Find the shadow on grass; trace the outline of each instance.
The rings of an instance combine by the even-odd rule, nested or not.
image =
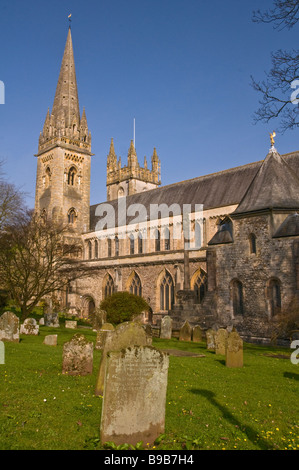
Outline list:
[[[190,389],[191,392],[195,394],[200,395],[210,401],[211,404],[216,407],[220,410],[224,418],[233,425],[241,429],[246,435],[249,440],[256,445],[262,450],[273,450],[273,446],[272,446],[266,441],[262,438],[259,435],[253,428],[246,426],[246,427],[228,411],[228,409],[219,403],[215,398],[215,394],[209,390],[199,389]]]
[[[299,380],[299,374],[287,372],[284,372],[284,377],[291,379]]]

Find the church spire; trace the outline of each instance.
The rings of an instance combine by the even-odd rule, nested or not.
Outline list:
[[[78,127],[80,120],[80,116],[78,94],[75,67],[73,48],[72,42],[71,29],[69,29],[63,57],[53,106],[52,114],[56,122],[63,113],[65,121],[65,127],[70,127],[76,122]]]
[[[69,28],[62,61],[55,95],[53,105],[52,112],[47,114],[45,125],[39,141],[39,151],[52,143],[51,140],[54,138],[67,138],[77,142],[75,144],[90,150],[91,136],[87,124],[85,109],[84,109],[80,120],[80,115],[78,93],[75,66],[73,47],[72,41],[71,28]]]

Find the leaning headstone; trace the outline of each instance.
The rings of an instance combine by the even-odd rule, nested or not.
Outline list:
[[[71,340],[63,345],[63,354],[62,373],[70,375],[78,375],[82,376],[85,375],[92,374],[93,364],[93,342],[88,342],[84,335],[76,334]]]
[[[191,341],[192,339],[192,329],[188,321],[185,321],[184,325],[181,328],[179,334],[179,340],[182,341]]]
[[[215,351],[215,337],[216,331],[212,329],[208,329],[206,332],[207,350]]]
[[[134,322],[124,322],[117,326],[114,331],[109,332],[109,333],[106,337],[104,347],[101,358],[97,380],[95,390],[95,395],[103,395],[104,387],[104,382],[107,353],[110,351],[117,351],[128,347],[139,346],[147,346],[147,336],[145,331],[141,324]]]
[[[243,341],[237,332],[237,331],[233,330],[228,336],[227,342],[226,355],[226,366],[231,368],[236,367],[243,367]]]
[[[114,330],[114,326],[110,323],[104,323],[102,327],[97,331],[97,335],[96,340],[95,349],[99,350],[103,350],[107,335],[109,332]]]
[[[76,329],[77,327],[77,321],[70,320],[66,320],[65,323],[65,327],[71,329]]]
[[[107,356],[107,362],[101,420],[101,442],[113,441],[117,445],[127,443],[134,446],[141,441],[152,445],[159,435],[163,434],[165,427],[165,411],[169,358],[167,354],[150,346],[133,346],[120,351],[110,351]]]
[[[193,328],[192,338],[193,342],[203,342],[204,340],[204,335],[203,331],[199,325],[198,325]]]
[[[57,339],[58,335],[46,335],[44,339],[43,344],[51,346],[57,346]]]
[[[39,333],[39,326],[34,318],[27,318],[21,326],[20,330],[20,334],[31,335],[38,335]]]
[[[0,340],[3,341],[19,342],[19,333],[20,335],[19,326],[19,318],[12,312],[5,312],[0,318]]]
[[[227,330],[223,328],[218,328],[220,329],[216,332],[215,339],[215,350],[216,354],[223,355],[225,356],[226,354],[227,342],[228,334]]]
[[[101,308],[96,308],[92,315],[92,328],[97,331],[97,330],[101,329],[103,325],[106,321],[107,313],[106,311],[99,309]]]
[[[59,327],[59,318],[58,313],[49,312],[44,314],[45,326],[52,327]]]
[[[161,321],[160,338],[165,339],[171,339],[172,335],[172,319],[169,315],[165,315],[162,319]]]

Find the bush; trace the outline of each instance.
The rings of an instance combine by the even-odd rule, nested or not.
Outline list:
[[[139,316],[143,311],[148,311],[150,307],[146,301],[141,297],[132,294],[127,292],[118,292],[113,294],[109,297],[102,301],[100,305],[101,310],[107,311],[107,316],[106,321],[113,324],[118,324],[127,321],[132,321],[134,317]]]

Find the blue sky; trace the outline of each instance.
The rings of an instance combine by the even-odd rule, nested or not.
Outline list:
[[[298,41],[296,30],[277,32],[269,25],[259,25],[252,22],[252,10],[260,8],[265,9],[272,6],[272,0],[84,0],[44,1],[0,0],[0,78],[5,84],[5,104],[0,106],[0,158],[5,160],[5,171],[8,178],[26,191],[28,204],[33,208],[34,202],[37,145],[48,107],[52,108],[68,27],[68,14],[72,12],[72,33],[81,113],[85,105],[89,128],[92,134],[92,152],[91,205],[106,200],[106,158],[112,136],[117,154],[125,163],[136,120],[136,148],[139,161],[142,165],[145,154],[149,162],[155,146],[161,161],[161,173],[163,185],[218,171],[265,158],[270,145],[269,134],[277,127],[277,123],[253,125],[253,114],[258,106],[258,95],[250,86],[250,75],[261,80],[271,65],[271,51],[296,48]],[[299,150],[298,131],[293,131],[276,137],[276,148],[281,154]]]

